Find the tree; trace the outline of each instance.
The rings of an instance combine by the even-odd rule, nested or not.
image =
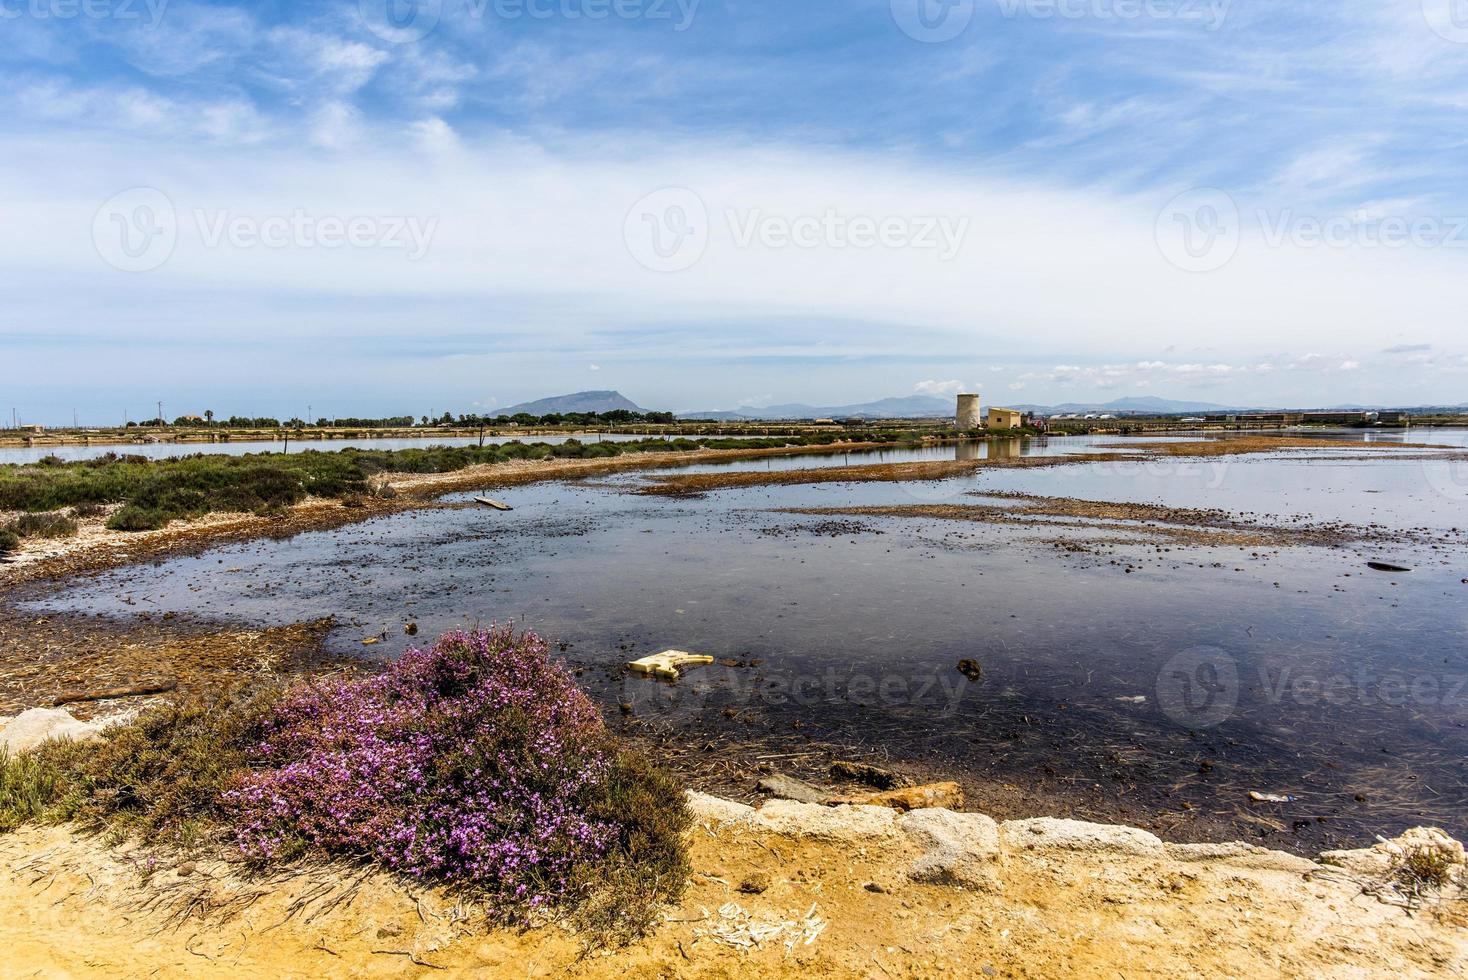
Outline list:
[[[212,426],[214,420],[215,414],[212,410],[205,410],[204,415],[207,423]]]

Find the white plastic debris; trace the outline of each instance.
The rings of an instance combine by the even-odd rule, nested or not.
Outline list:
[[[641,673],[672,680],[676,680],[680,675],[680,668],[711,664],[715,662],[712,656],[698,655],[678,650],[668,650],[661,653],[645,657],[627,664],[628,668]]]

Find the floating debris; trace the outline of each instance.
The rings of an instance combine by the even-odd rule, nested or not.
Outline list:
[[[1290,795],[1263,793],[1256,791],[1249,791],[1249,798],[1255,802],[1284,803],[1291,803],[1297,800],[1296,796]]]
[[[711,656],[699,655],[677,650],[669,650],[645,657],[627,664],[628,668],[641,673],[672,680],[676,680],[680,675],[680,668],[713,664],[716,660]]]
[[[1370,561],[1366,564],[1371,569],[1384,572],[1404,573],[1411,572],[1410,568],[1390,563],[1375,561]]]
[[[982,666],[978,661],[971,659],[964,659],[959,662],[957,666],[958,671],[970,680],[975,681],[979,680],[982,675]]]

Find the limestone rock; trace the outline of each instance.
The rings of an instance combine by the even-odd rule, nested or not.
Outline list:
[[[895,811],[884,807],[843,805],[831,807],[786,800],[771,800],[756,811],[754,821],[756,826],[768,831],[795,838],[805,838],[860,843],[892,838],[897,834]]]
[[[691,790],[686,792],[687,804],[696,823],[712,827],[716,827],[752,821],[756,811],[753,807]]]
[[[1412,856],[1425,855],[1442,858],[1451,877],[1458,880],[1464,877],[1465,851],[1462,844],[1439,828],[1411,828],[1393,840],[1382,841],[1370,849],[1326,851],[1321,854],[1322,862],[1364,877],[1375,877],[1387,874],[1406,865]]]
[[[1221,862],[1237,867],[1259,870],[1276,870],[1303,874],[1316,870],[1318,866],[1310,860],[1281,851],[1264,848],[1240,842],[1228,843],[1164,844],[1165,854],[1173,860],[1186,863],[1199,862]]]
[[[1064,850],[1102,854],[1110,853],[1159,858],[1165,854],[1162,841],[1153,834],[1131,827],[1097,824],[1066,819],[1039,818],[1026,820],[1008,821],[999,825],[1001,842],[1009,850]]]
[[[986,889],[997,881],[993,868],[1000,855],[999,825],[987,815],[973,813],[957,813],[944,809],[918,809],[897,818],[897,827],[924,852],[909,868],[909,876],[913,881]]]
[[[108,727],[117,722],[119,718],[101,719],[89,722],[78,720],[63,708],[34,708],[21,713],[8,721],[0,732],[0,747],[13,754],[30,750],[51,739],[69,739],[81,741],[97,737]]]
[[[825,802],[850,803],[859,805],[884,806],[904,812],[929,808],[956,809],[962,807],[964,800],[963,792],[956,782],[947,781],[891,790],[885,792],[865,794],[849,797],[829,799]]]
[[[759,790],[781,799],[794,800],[805,803],[819,803],[825,801],[828,794],[806,782],[784,774],[775,774],[760,779],[756,784]]]

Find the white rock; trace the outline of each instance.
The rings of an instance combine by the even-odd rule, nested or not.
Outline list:
[[[1272,850],[1241,842],[1228,843],[1164,844],[1166,855],[1173,860],[1186,863],[1201,862],[1216,862],[1238,867],[1259,870],[1275,870],[1302,873],[1318,870],[1318,865],[1308,859],[1277,850]]]
[[[103,719],[87,722],[75,718],[65,708],[35,708],[23,712],[9,721],[0,732],[0,747],[13,754],[30,750],[51,739],[65,739],[84,740],[99,736],[106,728],[115,723],[117,719]]]
[[[1012,850],[1066,850],[1090,853],[1110,853],[1154,857],[1161,857],[1164,853],[1163,842],[1154,835],[1140,829],[1122,826],[1097,824],[1066,819],[1039,818],[1027,820],[1008,821],[998,826],[1003,847]]]
[[[891,808],[860,805],[844,805],[832,807],[785,800],[770,800],[755,812],[754,822],[759,828],[791,837],[853,842],[890,838],[896,835],[896,814]]]
[[[988,816],[976,813],[958,813],[945,809],[931,808],[911,811],[897,818],[897,827],[924,852],[910,867],[908,874],[912,880],[926,883],[956,885],[980,889],[992,887],[998,881],[992,867],[1001,854],[998,824]]]
[[[1371,877],[1383,875],[1405,865],[1411,856],[1421,854],[1432,855],[1445,861],[1451,875],[1458,877],[1465,865],[1465,852],[1462,844],[1440,829],[1419,827],[1410,829],[1395,839],[1381,842],[1369,849],[1328,851],[1321,854],[1321,861],[1326,864],[1340,867],[1356,875]]]
[[[687,803],[696,823],[707,826],[716,827],[752,821],[756,812],[751,806],[691,790],[686,793]]]

